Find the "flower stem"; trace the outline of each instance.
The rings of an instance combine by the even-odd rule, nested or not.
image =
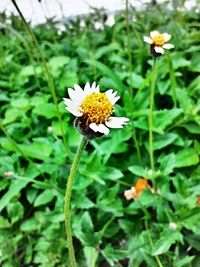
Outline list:
[[[153,141],[153,117],[154,99],[155,88],[156,72],[156,60],[155,57],[153,61],[152,72],[151,82],[150,93],[150,99],[149,116],[149,146],[150,162],[150,166],[152,171],[154,172],[154,158]]]
[[[125,3],[126,8],[125,11],[126,30],[127,36],[127,44],[128,54],[129,70],[128,68],[129,76],[129,88],[131,97],[133,100],[133,75],[132,77],[133,71],[132,57],[131,48],[131,43],[130,26],[130,19],[129,4],[129,0],[126,0]],[[136,136],[136,132],[135,128],[132,123],[133,135],[133,140],[135,144],[135,146],[137,153],[138,160],[141,164],[141,156],[139,144]]]
[[[71,217],[70,204],[72,188],[73,182],[80,159],[85,146],[86,146],[87,142],[87,140],[83,137],[79,146],[76,153],[74,160],[72,164],[71,170],[68,178],[65,196],[64,210],[65,222],[66,232],[68,244],[68,248],[70,260],[70,263],[71,267],[75,267],[77,266],[75,257],[73,243],[72,239],[71,224]]]
[[[153,242],[150,232],[150,230],[148,226],[148,222],[146,218],[144,221],[146,230],[147,232],[148,237],[151,248],[152,250],[153,248],[153,244],[154,246]],[[163,266],[159,258],[159,256],[154,256],[156,260],[159,267],[163,267]]]

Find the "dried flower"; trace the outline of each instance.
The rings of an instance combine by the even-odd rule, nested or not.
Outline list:
[[[116,96],[117,92],[115,92],[111,89],[107,90],[105,93],[101,93],[98,85],[97,87],[95,81],[91,86],[87,82],[83,90],[79,85],[74,84],[74,90],[68,87],[68,92],[70,99],[64,98],[64,102],[67,110],[75,116],[76,116],[75,123],[74,123],[80,133],[84,135],[87,139],[91,139],[103,135],[103,134],[108,135],[109,131],[109,128],[123,128],[123,124],[124,125],[128,123],[129,119],[124,117],[115,117],[111,116],[114,111],[114,104],[118,101],[120,97]]]
[[[145,188],[147,188],[151,190],[153,193],[152,187],[148,184],[147,180],[143,178],[139,178],[136,182],[134,186],[129,190],[126,190],[124,193],[124,195],[127,200],[134,199],[138,199]]]
[[[144,36],[144,41],[150,44],[151,44],[151,51],[154,57],[155,56],[159,56],[163,54],[164,54],[164,49],[169,49],[174,48],[174,45],[169,43],[166,43],[171,39],[171,35],[167,33],[160,33],[157,31],[154,31],[150,32],[150,37]]]
[[[197,204],[200,205],[200,196],[198,196],[197,199]]]

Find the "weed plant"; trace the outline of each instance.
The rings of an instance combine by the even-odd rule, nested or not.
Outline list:
[[[103,92],[112,87],[120,97],[115,107],[115,115],[129,118],[130,122],[122,129],[112,129],[108,135],[89,142],[82,155],[73,185],[71,207],[73,240],[77,264],[81,267],[146,267],[196,267],[200,266],[200,172],[199,161],[200,145],[199,141],[200,127],[200,19],[198,1],[193,9],[186,11],[178,1],[173,1],[173,8],[169,8],[165,5],[147,5],[144,11],[137,11],[126,2],[126,10],[115,14],[115,23],[111,26],[107,25],[107,14],[102,10],[92,11],[90,15],[63,22],[62,32],[58,27],[59,23],[50,18],[45,24],[32,27],[33,35],[28,31],[20,16],[0,14],[0,130],[0,179],[0,266],[5,267],[70,267],[66,240],[63,208],[66,184],[74,155],[81,139],[80,135],[73,126],[74,117],[66,111],[62,99],[67,96],[67,88],[95,81],[99,84]],[[170,33],[173,37],[170,41],[175,47],[156,60],[156,74],[154,100],[152,115],[153,155],[153,172],[150,164],[149,133],[149,98],[152,79],[152,70],[153,60],[148,46],[142,39],[153,30]],[[136,184],[139,178],[147,180],[148,184],[137,199],[126,200],[124,193]],[[101,22],[101,27],[96,30],[97,22]]]

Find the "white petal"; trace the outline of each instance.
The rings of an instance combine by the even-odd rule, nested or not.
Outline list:
[[[144,36],[143,38],[144,42],[151,44],[153,43],[152,39],[150,37]]]
[[[76,104],[77,103],[72,101],[72,100],[66,98],[62,98],[64,99],[64,103],[65,105],[67,110],[75,116],[82,116],[83,113],[82,112],[80,106]]]
[[[89,126],[93,131],[102,133],[106,135],[108,135],[109,131],[109,129],[103,124],[98,125],[95,123],[91,123]]]
[[[76,91],[71,88],[68,88],[68,94],[71,100],[77,104],[78,105],[80,105],[85,97],[86,96],[82,93]]]
[[[67,98],[63,98],[64,102],[64,103],[66,106],[70,105],[74,105],[75,104],[72,100]]]
[[[100,90],[99,85],[98,85],[95,90],[96,93],[99,93]]]
[[[128,118],[122,117],[109,117],[108,121],[104,123],[107,125],[105,126],[108,126],[110,128],[123,128],[123,125],[127,124],[129,120]]]
[[[91,89],[90,88],[90,84],[87,82],[84,88],[84,92],[86,95],[90,94]]]
[[[117,101],[118,101],[120,97],[118,96],[116,97],[117,92],[115,91],[114,93],[112,89],[110,89],[104,93],[106,94],[106,95],[109,99],[113,106]]]
[[[161,47],[159,47],[155,46],[154,49],[157,53],[164,54],[164,49]]]
[[[68,88],[68,94],[71,100],[74,101],[75,101],[75,100],[77,96],[76,97],[76,93],[72,88]]]
[[[91,94],[94,93],[98,93],[99,91],[99,84],[96,88],[96,82],[94,82],[90,88],[90,84],[88,83],[87,82],[84,88],[84,92],[86,96]]]
[[[165,49],[169,49],[174,48],[174,45],[172,44],[167,43],[169,44],[164,44],[162,47]]]
[[[67,110],[72,114],[77,117],[81,117],[83,114],[80,110],[70,106],[65,108],[67,109],[65,110]]]
[[[74,84],[74,88],[76,92],[83,93],[83,89],[79,86],[80,85]]]
[[[165,42],[169,41],[171,39],[171,35],[167,33],[163,33],[162,35],[164,36]]]
[[[91,90],[95,90],[96,86],[96,82],[93,82],[91,88],[93,89]]]
[[[161,34],[157,31],[153,31],[151,32],[150,33],[150,37],[152,38],[159,34]]]

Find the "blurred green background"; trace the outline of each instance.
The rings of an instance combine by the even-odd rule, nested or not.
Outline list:
[[[63,206],[66,182],[70,169],[73,156],[80,141],[80,136],[73,126],[74,117],[65,110],[62,98],[67,97],[67,89],[76,83],[83,87],[86,82],[96,81],[103,91],[113,87],[121,98],[115,109],[115,115],[128,117],[131,121],[125,128],[117,130],[113,129],[108,136],[91,141],[87,146],[82,158],[73,188],[72,197],[72,224],[76,257],[80,267],[99,267],[116,266],[141,267],[150,266],[183,267],[200,267],[200,208],[197,200],[200,193],[199,141],[200,127],[200,25],[199,2],[190,10],[185,10],[183,6],[184,1],[172,1],[172,7],[168,9],[166,4],[148,4],[142,12],[135,10],[134,6],[127,5],[127,9],[116,13],[114,18],[115,22],[111,27],[106,23],[108,16],[104,10],[92,9],[90,15],[63,22],[61,31],[59,21],[50,19],[44,24],[32,28],[35,38],[19,16],[0,14],[0,142],[0,194],[0,264],[4,267],[60,267],[69,266],[64,223]],[[175,48],[158,59],[154,117],[155,180],[160,194],[153,194],[146,189],[138,200],[128,202],[124,197],[124,191],[130,188],[138,178],[146,178],[151,182],[149,175],[148,118],[152,59],[147,44],[143,42],[143,36],[148,34],[153,30],[170,33]],[[176,223],[176,230],[169,227],[170,222]],[[96,21],[101,26],[96,30]]]

